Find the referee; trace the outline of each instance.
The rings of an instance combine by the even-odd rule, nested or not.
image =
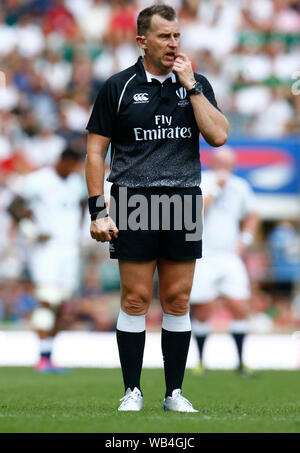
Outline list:
[[[179,52],[180,37],[179,26],[175,10],[169,6],[161,4],[149,7],[141,11],[137,20],[137,43],[145,57],[140,57],[135,65],[109,78],[98,93],[87,128],[89,132],[87,148],[86,171],[91,219],[91,236],[97,241],[110,241],[110,257],[119,260],[121,287],[121,307],[117,323],[117,340],[125,390],[118,411],[138,411],[142,409],[143,399],[140,382],[145,341],[145,323],[147,311],[152,297],[153,276],[157,266],[159,281],[159,295],[163,311],[162,334],[162,349],[166,388],[162,409],[183,412],[197,412],[189,401],[182,396],[182,385],[191,335],[191,328],[189,312],[189,298],[193,280],[195,260],[201,257],[202,249],[201,237],[196,240],[187,240],[186,222],[179,230],[173,209],[168,229],[162,227],[165,209],[154,215],[151,203],[155,197],[167,197],[184,202],[189,197],[192,201],[190,212],[191,221],[201,217],[199,210],[200,189],[199,132],[214,148],[222,145],[227,141],[228,122],[217,106],[212,87],[204,76],[193,72],[191,62],[185,54]],[[111,143],[111,169],[108,181],[112,182],[111,194],[115,207],[115,214],[107,214],[104,202],[104,165],[107,152]],[[131,201],[137,196],[146,201],[147,208],[142,213],[142,221],[152,215],[147,228],[134,229],[126,222],[134,214]],[[158,223],[159,228],[153,228],[153,223]]]

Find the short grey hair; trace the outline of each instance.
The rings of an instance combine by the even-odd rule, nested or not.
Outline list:
[[[138,16],[137,21],[137,32],[139,36],[146,36],[150,30],[151,26],[151,21],[152,17],[156,14],[169,21],[177,20],[177,14],[174,8],[168,5],[162,4],[156,4],[146,8],[141,11]]]

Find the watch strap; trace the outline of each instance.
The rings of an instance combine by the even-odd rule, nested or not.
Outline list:
[[[191,89],[186,92],[190,95],[201,94],[203,91],[203,87],[201,83],[196,81]]]

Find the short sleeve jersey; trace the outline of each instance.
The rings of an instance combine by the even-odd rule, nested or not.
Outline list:
[[[235,250],[240,234],[240,222],[250,213],[256,211],[256,199],[252,189],[246,180],[236,175],[231,174],[221,194],[207,209],[204,214],[203,246],[205,253],[215,251],[232,252]],[[203,171],[201,187],[202,191],[204,197],[210,194],[212,190],[216,185],[217,176],[215,172],[211,170]]]
[[[80,201],[86,198],[86,191],[81,177],[77,174],[73,173],[64,179],[60,177],[52,167],[44,167],[36,171],[25,176],[23,181],[21,194],[28,203],[30,208],[33,212],[34,220],[41,234],[49,234],[52,242],[58,242],[62,245],[74,245],[78,244],[80,233],[81,211]]]
[[[169,78],[162,83],[154,79],[148,81],[143,65],[143,61],[140,56],[136,64],[108,79],[98,93],[87,127],[90,132],[111,138],[111,170],[107,180],[122,186],[133,187],[192,187],[200,184],[201,172],[199,154],[199,131],[189,97],[186,90],[180,83],[177,76]],[[195,79],[203,85],[203,93],[213,106],[218,108],[212,87],[206,78],[200,74],[194,73]]]

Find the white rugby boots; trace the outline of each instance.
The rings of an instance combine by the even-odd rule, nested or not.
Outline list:
[[[189,412],[198,412],[198,410],[194,409],[191,403],[185,398],[182,395],[181,389],[174,389],[171,397],[169,396],[165,398],[163,404],[162,408],[167,411]]]
[[[142,409],[143,405],[143,398],[141,394],[141,392],[136,386],[133,390],[132,392],[130,388],[129,387],[126,391],[125,396],[120,399],[121,403],[118,409],[118,411],[139,411]]]

